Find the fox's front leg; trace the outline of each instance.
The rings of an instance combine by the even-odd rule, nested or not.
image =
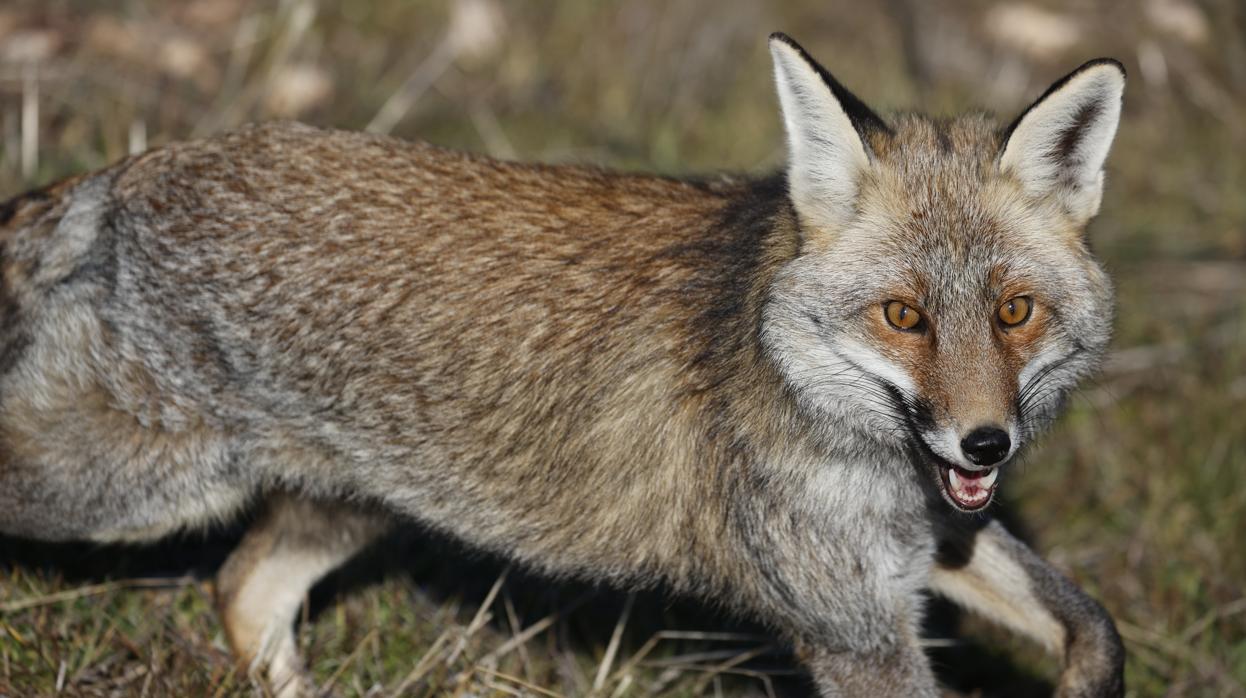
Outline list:
[[[1107,698],[1124,695],[1124,649],[1113,621],[1104,608],[994,520],[979,529],[953,527],[946,531],[939,560],[930,579],[934,591],[969,609],[1032,638],[1064,657],[1064,667],[1057,689],[1059,698]]]
[[[356,554],[390,527],[385,515],[367,512],[351,505],[313,501],[286,495],[274,497],[217,575],[217,599],[227,637],[237,657],[249,672],[262,675],[269,693],[280,698],[299,698],[315,694],[296,647],[293,625],[306,594],[317,581]]]
[[[928,660],[919,644],[917,636],[913,630],[897,628],[891,633],[881,629],[879,635],[856,647],[849,647],[823,643],[797,643],[796,654],[813,675],[820,695],[826,698],[885,697],[908,698],[934,698],[941,695]]]
[[[919,638],[930,560],[936,550],[925,521],[890,520],[891,528],[876,522],[855,528],[832,527],[828,530],[798,519],[795,526],[785,526],[790,517],[767,515],[752,520],[739,516],[745,535],[739,549],[748,551],[752,572],[741,579],[740,589],[751,589],[752,598],[747,600],[758,617],[782,631],[813,678],[819,695],[826,698],[933,698],[940,695],[938,685]]]

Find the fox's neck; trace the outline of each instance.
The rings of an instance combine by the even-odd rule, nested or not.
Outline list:
[[[687,299],[698,306],[686,308],[691,345],[699,350],[690,363],[689,385],[706,393],[706,417],[713,422],[707,426],[714,434],[732,434],[758,450],[757,457],[789,450],[794,446],[805,453],[818,448],[792,442],[814,440],[817,429],[799,409],[762,340],[763,317],[777,273],[799,253],[800,234],[783,175],[778,175],[748,182],[713,185],[728,199],[719,218],[706,231],[704,244],[680,251],[698,270],[699,289],[691,289]]]
[[[893,453],[867,436],[836,429],[824,418],[801,406],[779,370],[777,359],[762,341],[764,314],[773,293],[777,275],[800,251],[801,233],[782,174],[744,184],[733,184],[720,219],[709,233],[710,241],[698,253],[703,255],[704,283],[710,285],[710,292],[696,295],[703,308],[690,314],[690,329],[701,351],[693,365],[699,383],[713,386],[715,409],[711,418],[723,421],[712,425],[716,432],[733,434],[756,447],[758,458],[832,462],[886,461],[904,469],[905,454]]]

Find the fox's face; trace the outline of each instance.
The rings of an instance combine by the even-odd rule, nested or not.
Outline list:
[[[991,502],[1000,467],[1050,421],[1073,384],[1095,366],[1109,338],[1112,315],[1110,283],[1084,244],[1084,226],[1097,211],[1102,190],[1102,168],[1119,116],[1125,74],[1115,61],[1093,61],[1055,85],[1008,130],[979,115],[942,122],[908,115],[888,124],[867,109],[786,37],[776,36],[772,48],[790,146],[788,184],[801,232],[801,254],[780,273],[765,317],[764,338],[803,405],[912,457],[951,504],[964,511],[981,510]]]

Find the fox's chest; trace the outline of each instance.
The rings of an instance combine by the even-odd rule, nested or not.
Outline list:
[[[839,550],[845,559],[859,560],[878,571],[880,578],[910,578],[913,584],[921,587],[928,572],[935,550],[933,530],[921,486],[906,464],[881,460],[834,461],[811,467],[797,510],[805,513],[811,527],[822,532],[828,546]]]

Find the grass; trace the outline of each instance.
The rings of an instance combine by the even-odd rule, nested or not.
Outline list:
[[[1062,72],[1097,54],[1122,57],[1131,73],[1124,123],[1110,162],[1108,194],[1090,237],[1119,284],[1117,338],[1111,362],[1006,486],[1009,513],[1038,549],[1108,606],[1127,640],[1129,692],[1136,696],[1246,696],[1246,428],[1246,10],[1233,1],[1125,3],[1034,2],[1059,31],[1043,35],[1040,21],[1013,22],[985,0],[947,7],[907,0],[878,4],[800,1],[769,9],[745,0],[490,3],[195,0],[181,3],[15,0],[0,7],[0,196],[113,161],[137,147],[210,133],[243,121],[283,117],[348,128],[381,126],[395,134],[523,160],[584,161],[678,174],[722,169],[764,171],[782,161],[782,143],[763,36],[774,28],[791,32],[871,104],[954,112],[973,104],[1012,114]],[[298,636],[318,681],[344,696],[588,695],[752,695],[803,690],[790,660],[753,628],[690,604],[533,579],[505,566],[408,531],[316,590]],[[211,604],[210,575],[239,532],[224,531],[133,549],[0,541],[0,695],[249,695],[256,689],[231,665]],[[1058,667],[1008,635],[936,608],[931,634],[951,641],[931,650],[950,685],[994,695],[1043,695]]]

